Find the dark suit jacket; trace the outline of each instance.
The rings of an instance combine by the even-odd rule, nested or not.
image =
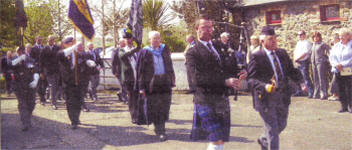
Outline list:
[[[147,50],[143,49],[139,52],[138,56],[137,65],[137,82],[138,90],[145,90],[147,94],[148,93],[152,92],[151,91],[150,87],[153,87],[153,83],[152,80],[154,76],[154,65],[153,54]],[[165,83],[165,89],[169,88],[171,92],[172,85],[173,87],[175,84],[175,75],[171,58],[171,53],[168,48],[169,47],[165,46],[162,55],[165,69],[166,77],[169,83]]]
[[[49,44],[47,47],[46,45],[42,51],[41,51],[40,55],[40,59],[39,66],[40,72],[44,73],[47,75],[49,75],[58,74],[59,70],[58,71],[59,64],[57,58],[57,54],[60,49],[60,47],[56,45],[53,45],[53,47],[51,50]]]
[[[93,50],[93,52],[94,53],[96,57],[94,58],[93,54],[92,55],[90,50],[89,52],[88,50],[87,54],[91,57],[89,58],[94,61],[96,63],[96,67],[90,68],[89,71],[91,75],[95,75],[100,73],[100,71],[96,68],[99,66],[101,67],[99,68],[104,68],[104,64],[103,59],[102,60],[100,56],[98,52],[99,51]]]
[[[41,48],[39,46],[35,45],[34,45],[31,50],[30,55],[36,62],[38,65],[40,61],[40,55],[42,51],[43,47],[44,48],[43,44]]]
[[[208,48],[198,41],[196,41],[195,45],[189,48],[186,54],[186,58],[187,68],[188,69],[193,71],[192,78],[196,87],[196,91],[194,95],[194,102],[204,104],[213,104],[218,101],[222,101],[225,99],[219,98],[213,98],[215,94],[221,97],[226,93],[227,89],[225,84],[226,76],[220,63],[214,55],[210,52],[209,52]]]
[[[268,103],[270,94],[266,92],[265,87],[266,84],[271,84],[271,80],[274,75],[274,72],[269,59],[264,49],[254,52],[248,67],[248,80],[249,86],[252,91],[253,101],[255,109],[259,110],[257,109],[268,107]],[[291,100],[290,98],[292,94],[292,90],[289,88],[293,88],[289,84],[289,78],[296,82],[302,82],[302,76],[299,70],[294,68],[291,60],[288,55],[284,49],[276,49],[276,54],[279,58],[282,68],[284,76],[284,81],[282,85],[280,84],[282,90],[281,92],[285,95],[283,99],[285,104],[288,106]]]
[[[65,56],[63,51],[59,51],[57,57],[59,64],[60,73],[62,81],[64,87],[70,86],[74,86],[75,84],[75,71],[72,66],[72,59],[71,55],[70,55],[66,57]],[[83,52],[78,55],[78,84],[82,86],[83,85],[85,85],[88,80],[89,82],[89,75],[90,75],[87,70],[89,69],[89,68],[86,63],[86,62],[88,59],[87,53]]]

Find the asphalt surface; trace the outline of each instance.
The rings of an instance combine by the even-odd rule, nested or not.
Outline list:
[[[96,102],[86,100],[91,112],[82,112],[80,118],[82,125],[76,130],[70,130],[70,124],[64,102],[59,100],[59,110],[52,110],[49,102],[44,106],[37,104],[33,114],[32,122],[33,128],[26,132],[21,131],[21,125],[17,108],[17,101],[14,96],[8,97],[1,97],[1,149],[108,149],[131,150],[205,150],[207,146],[207,141],[190,141],[189,137],[192,126],[193,108],[192,95],[178,94],[173,94],[173,102],[171,106],[170,119],[166,125],[167,134],[169,140],[165,142],[160,142],[155,136],[153,130],[153,125],[147,126],[138,126],[131,123],[127,105],[118,101],[115,95],[104,94],[100,93],[100,100]],[[280,134],[280,147],[284,150],[352,150],[352,113],[337,113],[340,107],[339,101],[330,101],[314,100],[301,97],[294,97],[291,105],[287,128]],[[252,107],[252,101],[250,96],[239,96],[239,101],[233,101],[231,96],[231,132],[230,142],[225,144],[225,150],[257,150],[261,147],[255,142],[262,132],[262,128],[263,124],[258,114]]]

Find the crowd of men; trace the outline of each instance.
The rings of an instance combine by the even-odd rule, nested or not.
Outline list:
[[[306,38],[306,34],[303,30],[298,33],[300,40],[297,44],[292,61],[285,49],[278,48],[274,28],[269,26],[262,27],[260,36],[251,38],[252,45],[246,59],[229,41],[230,35],[225,32],[221,34],[219,42],[212,40],[213,34],[213,21],[206,16],[200,16],[195,23],[195,29],[197,37],[190,35],[186,37],[189,44],[185,50],[187,77],[193,98],[194,107],[193,124],[190,137],[193,141],[207,139],[209,143],[207,150],[222,150],[225,142],[229,141],[231,122],[229,96],[233,94],[247,82],[252,95],[254,108],[259,114],[264,123],[264,133],[256,140],[262,149],[279,150],[279,134],[285,129],[292,95],[302,95],[302,91],[307,91],[309,98],[320,99],[324,100],[328,98],[328,76],[330,69],[335,81],[334,85],[340,89],[335,92],[342,105],[340,112],[346,112],[352,108],[351,94],[352,90],[352,37],[350,31],[343,29],[339,32],[340,41],[336,41],[332,48],[327,44],[323,43],[321,34],[317,31],[312,35],[313,45]],[[90,93],[92,100],[98,100],[96,88],[99,84],[99,78],[100,70],[104,69],[104,64],[93,44],[89,42],[87,52],[83,44],[75,41],[72,37],[66,38],[60,46],[55,44],[55,36],[49,36],[47,46],[43,46],[41,37],[36,37],[36,43],[33,47],[29,44],[24,47],[17,48],[17,56],[12,56],[10,52],[1,60],[2,68],[6,81],[8,94],[14,91],[18,99],[20,116],[24,127],[22,131],[27,131],[31,126],[30,118],[35,105],[35,96],[37,91],[40,98],[40,104],[45,105],[47,85],[51,90],[51,104],[53,109],[57,109],[57,100],[60,94],[65,99],[68,115],[71,121],[72,129],[76,129],[80,123],[79,117],[81,110],[89,111],[84,102],[85,93]],[[176,80],[170,51],[167,45],[162,43],[160,32],[152,31],[148,33],[149,45],[141,49],[141,43],[136,42],[131,33],[123,32],[118,47],[112,57],[112,72],[120,82],[121,86],[118,98],[128,104],[132,124],[143,125],[154,124],[154,132],[161,142],[167,140],[165,122],[169,119],[172,91]],[[313,68],[313,82],[311,82],[309,71],[310,63]],[[294,84],[290,84],[292,80]]]

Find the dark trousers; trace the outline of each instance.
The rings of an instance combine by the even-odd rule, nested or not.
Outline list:
[[[278,92],[277,92],[273,94],[268,98],[268,107],[258,109],[258,111],[264,123],[264,134],[261,135],[260,139],[264,146],[271,150],[279,150],[279,135],[285,128],[287,124],[287,120],[289,111],[288,105],[284,103],[282,99],[283,95]]]
[[[313,95],[314,89],[311,78],[309,74],[309,65],[310,63],[307,59],[306,61],[300,62],[298,68],[300,71],[304,79],[305,85],[306,85],[308,89],[308,93],[309,95]],[[301,92],[301,88],[300,89],[299,87],[298,92]]]
[[[67,97],[66,102],[66,104],[68,115],[72,125],[77,125],[79,122],[79,118],[81,109],[82,101],[82,91],[81,91],[84,87],[80,85],[76,86],[77,85],[69,85],[65,87],[64,86],[64,91]]]
[[[313,72],[314,90],[314,92],[313,97],[318,98],[327,98],[328,94],[328,71],[329,73],[328,67],[329,69],[329,65],[327,62],[323,62],[325,63],[312,64]]]
[[[133,89],[133,81],[129,81],[131,82],[125,82],[125,84],[124,84],[126,88],[124,89],[127,89],[128,97],[127,95],[128,99],[128,104],[129,110],[132,120],[133,123],[136,123],[138,118],[138,99],[139,93],[138,91]],[[128,87],[130,88],[127,88]]]
[[[85,102],[85,98],[88,91],[89,82],[88,78],[86,81],[82,82],[82,86],[81,86],[82,88],[80,90],[81,96],[80,94],[80,99],[82,107],[82,108],[87,109],[86,103]]]
[[[13,81],[12,80],[11,73],[4,73],[5,82],[5,86],[6,88],[7,94],[11,94],[13,90],[12,85],[13,87]]]
[[[24,85],[23,83],[16,83],[15,92],[18,102],[18,108],[20,116],[21,121],[24,127],[31,127],[31,121],[32,113],[35,107],[35,89],[30,88],[28,85]]]
[[[56,105],[58,94],[58,92],[59,88],[58,90],[59,75],[53,74],[51,75],[46,75],[46,77],[49,87],[51,96],[52,104],[55,105]]]
[[[40,78],[37,87],[38,85],[37,90],[37,92],[40,98],[41,103],[42,102],[45,102],[46,100],[45,96],[46,94],[46,89],[48,85],[48,83],[46,79],[44,79]]]
[[[352,76],[342,76],[338,73],[337,72],[336,77],[337,82],[339,89],[338,93],[339,95],[339,101],[340,99],[342,109],[348,109],[348,105],[350,108],[352,112]]]
[[[91,75],[90,78],[90,88],[89,93],[90,91],[91,98],[93,98],[97,99],[97,88],[99,84],[100,80],[100,75],[98,74],[94,74],[96,75]]]
[[[154,130],[157,135],[164,134],[165,134],[165,123],[169,118],[169,114],[171,102],[171,88],[165,83],[167,83],[166,79],[167,80],[166,76],[155,76],[154,83],[152,89],[153,89],[151,93],[147,92],[146,94],[148,101],[148,114],[149,118],[148,119],[154,124],[155,128]]]

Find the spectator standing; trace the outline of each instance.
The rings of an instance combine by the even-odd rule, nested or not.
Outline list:
[[[351,113],[352,111],[352,74],[347,71],[352,69],[352,46],[351,33],[348,29],[344,28],[340,30],[339,34],[341,41],[334,45],[332,49],[329,57],[330,63],[332,67],[332,72],[336,75],[336,79],[339,89],[339,99],[341,103],[341,108],[339,111],[340,113],[347,112],[349,106]]]
[[[333,101],[338,100],[338,89],[339,91],[336,79],[336,77],[335,73],[332,73],[331,77],[332,76],[330,87],[330,90],[329,90],[331,94],[331,95],[328,99],[328,100],[332,100]],[[332,41],[331,46],[333,46],[339,42],[340,42],[340,38],[338,33],[336,33],[335,32],[334,37]]]
[[[322,37],[320,33],[316,31],[312,37],[313,39],[313,44],[311,50],[312,51],[311,58],[312,68],[313,72],[314,90],[313,98],[318,99],[320,98],[322,100],[327,100],[328,96],[328,82],[329,62],[329,56],[330,46],[322,42]]]
[[[294,61],[298,64],[298,68],[301,72],[303,76],[305,83],[308,89],[308,97],[311,98],[313,97],[314,88],[312,82],[309,72],[310,62],[311,46],[313,45],[306,39],[306,35],[305,31],[301,30],[303,31],[298,32],[299,38],[299,40],[296,45],[294,52]],[[298,88],[298,89],[294,95],[297,96],[303,95],[303,92],[301,88]]]

